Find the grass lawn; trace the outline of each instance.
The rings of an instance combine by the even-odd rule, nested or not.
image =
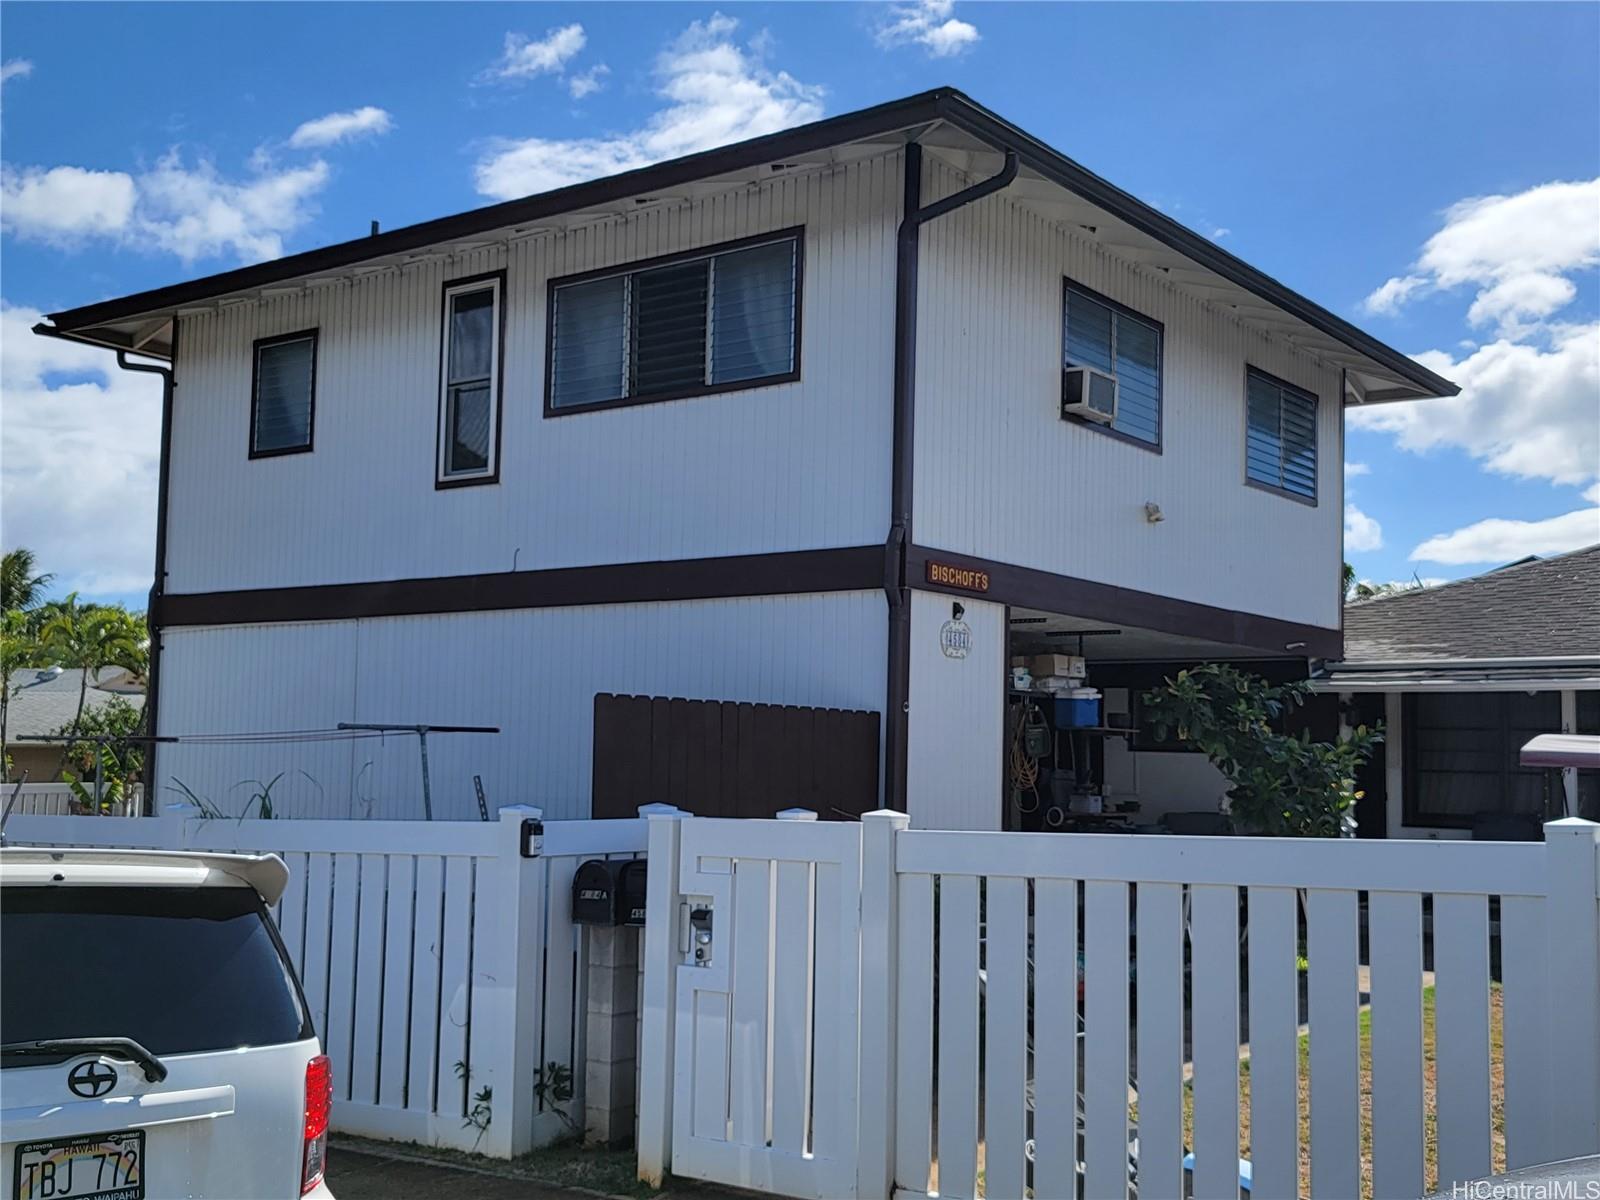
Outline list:
[[[1436,1180],[1435,1039],[1434,988],[1423,989],[1424,1116],[1426,1185],[1431,1190]],[[1503,1171],[1505,1161],[1501,991],[1499,984],[1493,984],[1490,997],[1492,1158],[1492,1170]],[[1371,1009],[1363,1009],[1359,1015],[1361,1112],[1362,1200],[1371,1197]],[[1309,1194],[1309,1130],[1310,1096],[1309,1034],[1299,1037],[1299,1100],[1300,1194]],[[1250,1064],[1247,1058],[1240,1063],[1240,1155],[1250,1158]],[[1192,1096],[1186,1083],[1184,1105],[1184,1133],[1186,1144],[1192,1144]]]

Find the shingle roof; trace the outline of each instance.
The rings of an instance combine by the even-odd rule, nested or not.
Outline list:
[[[1600,655],[1600,544],[1559,556],[1525,561],[1480,575],[1442,585],[1347,604],[1344,617],[1346,663],[1395,661],[1524,658]]]
[[[19,737],[52,735],[62,727],[71,723],[76,713],[82,670],[66,669],[57,674],[45,669],[25,668],[12,673],[6,732],[8,741],[16,741]],[[127,673],[119,668],[105,668],[92,677],[85,697],[85,712],[109,703],[117,695],[137,708],[144,704],[142,693],[106,689],[126,678]]]

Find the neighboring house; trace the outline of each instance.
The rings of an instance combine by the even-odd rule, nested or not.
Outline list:
[[[1345,607],[1345,659],[1326,665],[1315,686],[1338,696],[1343,721],[1350,725],[1383,721],[1387,737],[1366,777],[1358,827],[1363,836],[1416,837],[1538,837],[1538,823],[1568,814],[1600,820],[1600,771],[1558,771],[1521,767],[1518,752],[1533,736],[1545,733],[1600,733],[1600,549],[1599,545],[1551,558],[1525,560],[1476,577],[1353,603]]]
[[[18,779],[25,770],[31,783],[57,781],[63,755],[63,745],[36,742],[23,739],[54,735],[72,723],[77,713],[83,670],[51,667],[15,670],[10,677],[11,692],[6,721],[6,750],[12,761],[10,779]],[[143,683],[121,668],[104,668],[92,674],[85,695],[84,708],[85,714],[112,702],[118,696],[137,708],[144,706]]]
[[[151,682],[162,736],[329,729],[341,722],[487,724],[501,732],[430,739],[435,814],[475,816],[474,774],[492,803],[536,801],[555,819],[671,798],[731,812],[861,795],[902,807],[922,826],[995,828],[1003,824],[1010,656],[1083,644],[1092,683],[1109,688],[1197,658],[1244,658],[1303,678],[1312,659],[1340,657],[1343,408],[1453,394],[1455,386],[953,91],[939,90],[666,163],[55,315],[40,332],[169,361]],[[222,799],[241,781],[276,776],[283,811],[419,813],[416,740],[304,741],[158,745],[155,776]],[[861,756],[807,751],[838,713],[868,713],[882,737]],[[1073,762],[1104,774],[1101,734]],[[667,698],[789,706],[785,710],[667,703]],[[606,694],[658,697],[656,705],[611,703]]]

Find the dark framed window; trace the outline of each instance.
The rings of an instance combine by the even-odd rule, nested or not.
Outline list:
[[[313,440],[318,329],[313,329],[256,340],[253,346],[249,457],[257,458],[311,451]]]
[[[1254,367],[1246,367],[1246,482],[1314,505],[1317,500],[1317,397]]]
[[[1447,692],[1404,695],[1402,704],[1403,820],[1409,826],[1470,829],[1479,815],[1524,816],[1540,822],[1561,803],[1558,782],[1552,785],[1552,772],[1519,765],[1520,747],[1537,734],[1558,731],[1562,724],[1559,692]]]
[[[503,364],[504,302],[504,271],[446,283],[444,290],[436,486],[445,487],[497,481]]]
[[[674,399],[793,381],[799,378],[803,230],[795,229],[618,268],[552,280],[549,286],[545,407],[547,416]]]
[[[1162,382],[1163,324],[1069,280],[1064,282],[1063,319],[1063,366],[1090,366],[1118,378],[1117,416],[1110,425],[1074,418],[1080,423],[1159,451],[1162,437]]]

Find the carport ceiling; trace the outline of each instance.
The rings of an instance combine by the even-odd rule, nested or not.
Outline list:
[[[1168,634],[1132,626],[1118,625],[1018,607],[1010,609],[1010,640],[1011,654],[1078,653],[1078,639],[1073,635],[1080,631],[1093,634],[1083,638],[1083,655],[1092,661],[1194,661],[1214,659],[1283,658],[1283,654],[1272,655],[1259,649]]]

